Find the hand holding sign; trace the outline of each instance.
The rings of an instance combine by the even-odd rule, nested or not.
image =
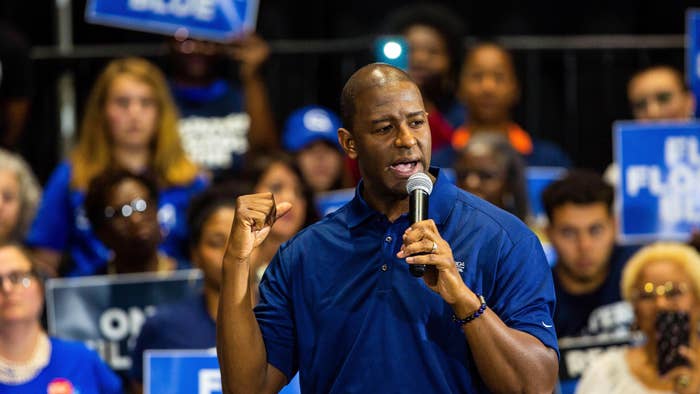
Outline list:
[[[242,81],[246,81],[257,76],[260,68],[264,62],[268,59],[270,52],[270,48],[266,41],[262,39],[258,34],[251,33],[233,42],[227,51],[230,57],[240,63],[240,77]]]

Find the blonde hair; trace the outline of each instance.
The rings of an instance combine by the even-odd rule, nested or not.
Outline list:
[[[621,285],[621,290],[623,298],[628,301],[632,301],[632,295],[635,290],[635,285],[641,271],[649,264],[658,261],[670,261],[676,264],[683,269],[690,279],[694,288],[695,296],[700,300],[700,254],[692,247],[682,243],[676,242],[657,242],[641,249],[630,258],[625,267],[622,274]]]
[[[22,157],[4,149],[0,148],[0,171],[9,171],[13,172],[17,179],[19,186],[20,211],[18,221],[15,227],[8,235],[8,240],[19,241],[23,239],[28,231],[34,218],[41,195],[41,188],[35,176],[30,167]]]
[[[186,185],[196,177],[198,170],[195,164],[187,157],[181,144],[178,129],[178,113],[163,74],[156,66],[144,59],[132,57],[112,60],[98,77],[87,100],[78,143],[71,156],[72,172],[71,186],[84,191],[92,179],[112,165],[112,148],[109,127],[105,112],[106,101],[113,82],[118,76],[127,75],[151,87],[157,104],[158,114],[154,139],[151,144],[152,153],[150,169],[154,172],[162,186],[177,185]]]

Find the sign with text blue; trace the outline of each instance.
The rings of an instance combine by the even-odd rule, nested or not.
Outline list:
[[[562,178],[566,172],[566,168],[560,167],[541,167],[534,166],[526,168],[525,174],[526,178],[528,199],[530,207],[530,212],[534,218],[537,225],[543,226],[546,222],[546,213],[541,198],[541,194],[548,185],[554,181]]]
[[[144,387],[144,394],[188,394],[192,393],[207,394],[217,394],[222,393],[221,375],[215,349],[209,350],[148,350],[144,352]],[[297,374],[288,385],[281,390],[280,394],[300,394],[299,378]]]
[[[693,92],[696,98],[695,106],[696,105],[695,111],[696,117],[700,112],[700,100],[696,99],[700,97],[700,9],[689,9],[686,13],[686,76],[689,87]]]
[[[242,33],[254,30],[258,11],[258,0],[89,0],[86,7],[85,17],[88,22],[134,30],[144,31],[169,35],[175,35],[219,42],[229,42]]]
[[[700,122],[654,123],[616,122],[614,126],[614,157],[620,168],[620,180],[616,187],[616,207],[619,220],[620,241],[624,243],[636,243],[662,239],[687,240],[692,230],[700,224]]]
[[[145,320],[154,314],[157,306],[164,303],[172,303],[187,297],[199,296],[201,289],[201,272],[197,270],[183,270],[169,273],[147,273],[51,279],[46,282],[46,298],[49,334],[62,338],[83,341],[89,347],[95,349],[111,368],[117,371],[128,371],[131,367],[131,352]]]

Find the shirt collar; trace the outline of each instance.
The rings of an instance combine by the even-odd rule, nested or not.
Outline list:
[[[429,217],[433,219],[437,224],[441,224],[445,222],[451,211],[457,195],[457,189],[440,169],[436,167],[430,167],[429,172],[436,177],[432,192],[429,201]],[[374,215],[383,217],[385,216],[369,206],[360,193],[364,184],[361,179],[356,188],[354,197],[349,204],[348,226],[352,228],[358,226]]]

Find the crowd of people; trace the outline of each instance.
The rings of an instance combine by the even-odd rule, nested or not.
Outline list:
[[[700,262],[698,234],[688,235],[688,242],[660,242],[647,245],[619,244],[614,187],[620,180],[618,164],[611,163],[604,175],[579,168],[557,144],[535,138],[512,119],[512,111],[521,96],[512,55],[496,42],[480,42],[465,49],[461,24],[446,8],[424,5],[406,8],[388,17],[385,31],[405,35],[410,51],[406,72],[378,63],[358,69],[340,93],[340,114],[315,102],[291,113],[282,128],[276,125],[270,94],[260,71],[271,51],[264,39],[252,33],[229,45],[173,38],[168,47],[173,72],[168,76],[146,59],[131,57],[113,59],[100,73],[85,104],[77,144],[42,188],[20,154],[0,148],[0,393],[40,392],[73,388],[81,392],[143,392],[143,353],[150,349],[218,349],[224,388],[242,392],[278,391],[299,372],[304,391],[452,392],[528,390],[589,393],[698,392],[700,388]],[[145,320],[130,350],[133,362],[128,374],[116,375],[92,350],[77,342],[49,335],[43,319],[45,282],[52,278],[173,272],[191,268],[202,270],[202,292],[159,308]],[[695,98],[678,70],[668,65],[655,65],[630,76],[627,94],[632,115],[639,121],[694,119]],[[416,172],[429,173],[434,186],[430,204],[432,222],[408,223],[405,178]],[[547,225],[535,220],[527,190],[526,171],[531,166],[564,167],[567,173],[547,186],[541,196]],[[566,372],[566,348],[583,340],[598,356],[578,373]],[[666,324],[676,324],[684,322],[688,339],[675,349],[675,364],[665,365]],[[353,188],[356,194],[336,213],[324,217],[318,202],[332,193]],[[408,264],[434,265],[421,282],[409,276]],[[2,128],[1,144],[9,148],[17,137],[16,125]],[[540,244],[550,244],[557,258],[547,263]],[[421,368],[402,372],[399,360]],[[237,71],[235,81],[226,77],[231,66]]]

